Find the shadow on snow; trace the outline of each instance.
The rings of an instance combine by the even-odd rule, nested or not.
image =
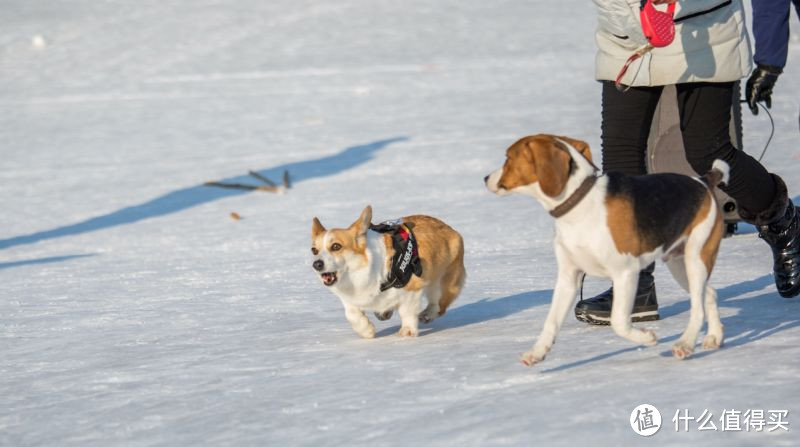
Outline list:
[[[52,239],[95,231],[174,213],[202,204],[229,197],[248,193],[252,191],[223,189],[197,185],[168,193],[141,204],[120,209],[116,211],[79,222],[40,232],[0,240],[0,249]],[[407,137],[397,137],[347,148],[337,154],[310,160],[285,164],[258,171],[258,173],[269,178],[280,179],[284,171],[288,171],[294,184],[310,179],[334,175],[361,165],[372,159],[375,153],[392,143],[407,141]],[[246,183],[252,180],[249,176],[244,175],[220,180],[227,183]]]
[[[749,344],[783,331],[800,326],[800,315],[786,318],[793,313],[783,310],[784,305],[798,305],[797,301],[783,299],[775,292],[769,292],[746,298],[734,299],[738,296],[772,287],[774,279],[770,273],[757,278],[728,286],[717,290],[720,308],[736,308],[740,310],[737,314],[723,318],[725,340],[721,349],[729,349]],[[588,364],[640,349],[637,344],[626,348],[611,352],[603,353],[593,357],[561,365],[554,368],[544,370],[541,372],[557,372]],[[688,313],[689,303],[688,298],[674,303],[660,309],[662,319]],[[698,343],[695,352],[688,361],[712,354],[716,350],[702,350]],[[670,344],[680,337],[681,333],[659,338],[659,345]],[[606,332],[597,336],[617,336],[605,325]],[[661,353],[661,357],[672,357],[671,349]],[[684,324],[689,322],[686,314]]]
[[[6,262],[0,263],[0,270],[29,265],[37,265],[42,264],[55,263],[80,258],[96,256],[95,254],[81,254],[79,255],[73,255],[57,256],[34,259],[18,261]]]
[[[492,320],[501,319],[536,306],[548,304],[553,290],[540,290],[538,291],[526,292],[500,298],[493,299],[485,298],[478,301],[459,306],[457,300],[454,307],[449,309],[446,314],[428,325],[420,323],[420,337],[444,330],[468,326],[487,322]],[[401,326],[395,325],[377,332],[376,336],[385,336],[398,331]]]

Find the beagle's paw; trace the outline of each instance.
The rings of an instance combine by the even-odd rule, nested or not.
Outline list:
[[[521,355],[520,362],[526,366],[530,367],[544,360],[546,356],[550,349],[546,348],[535,347]]]
[[[678,341],[673,345],[672,350],[674,357],[681,360],[688,358],[693,353],[694,349],[690,344],[682,341]]]
[[[642,331],[643,335],[644,335],[644,339],[642,343],[643,345],[652,347],[656,345],[658,341],[658,338],[655,332],[652,330],[647,329]]]
[[[712,334],[707,334],[704,339],[702,345],[704,349],[719,349],[722,345],[722,337]]]

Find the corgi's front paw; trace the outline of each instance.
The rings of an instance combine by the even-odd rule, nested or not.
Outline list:
[[[363,338],[367,339],[371,339],[375,337],[376,330],[375,329],[374,325],[371,324],[360,330],[355,329],[357,333]]]
[[[419,315],[419,321],[425,324],[428,324],[435,320],[438,316],[438,309],[434,310],[426,310]]]
[[[417,337],[418,335],[418,330],[414,328],[403,326],[397,333],[398,336],[403,337]]]

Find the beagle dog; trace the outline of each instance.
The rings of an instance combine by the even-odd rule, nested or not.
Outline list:
[[[554,245],[558,268],[558,274],[551,305],[542,331],[534,346],[522,355],[521,360],[527,367],[542,361],[553,345],[556,336],[576,296],[583,274],[610,278],[613,283],[613,301],[610,323],[615,333],[638,344],[650,346],[657,344],[656,333],[631,327],[631,313],[640,270],[659,258],[665,261],[672,275],[691,296],[690,323],[672,349],[674,356],[682,360],[692,354],[698,334],[703,324],[703,304],[709,326],[702,347],[711,349],[720,348],[723,338],[723,329],[718,312],[715,290],[708,285],[708,278],[713,268],[724,231],[722,215],[713,195],[713,188],[728,180],[729,167],[723,160],[715,160],[710,172],[700,179],[670,173],[639,176],[628,176],[613,172],[601,174],[592,162],[588,143],[567,137],[541,134],[523,138],[507,148],[505,165],[485,177],[486,188],[499,195],[515,193],[532,196],[556,219]]]

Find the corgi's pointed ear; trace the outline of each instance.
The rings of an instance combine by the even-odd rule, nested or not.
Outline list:
[[[315,238],[320,234],[326,231],[326,229],[316,217],[314,217],[312,221],[312,238]]]
[[[350,228],[355,230],[359,234],[365,234],[369,228],[371,223],[372,215],[372,209],[370,205],[367,205],[357,220],[352,224]]]

